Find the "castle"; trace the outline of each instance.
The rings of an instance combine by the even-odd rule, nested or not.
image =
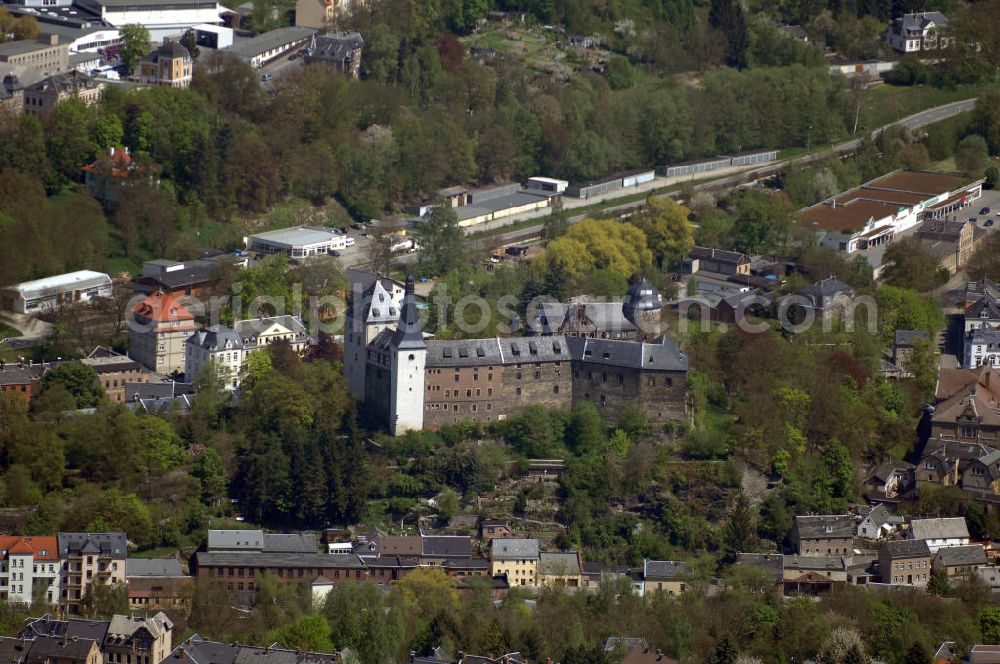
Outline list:
[[[589,305],[542,305],[530,318],[526,337],[439,340],[423,332],[411,276],[403,289],[389,279],[375,278],[355,293],[348,307],[344,337],[344,363],[351,394],[384,423],[393,435],[467,421],[496,421],[512,417],[534,405],[566,410],[583,401],[593,402],[602,416],[611,421],[626,405],[640,404],[652,422],[685,419],[687,358],[673,342],[660,334],[660,299],[657,290],[644,278],[631,286],[623,303],[600,303]]]

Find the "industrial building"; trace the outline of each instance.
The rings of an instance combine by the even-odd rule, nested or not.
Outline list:
[[[282,27],[256,36],[252,38],[237,41],[223,51],[235,55],[255,68],[259,68],[268,62],[292,50],[306,46],[317,30],[312,28],[300,27]]]
[[[247,250],[265,254],[284,253],[293,258],[297,258],[327,254],[330,250],[344,248],[349,241],[346,237],[334,232],[330,229],[299,226],[256,234],[244,237],[244,242]]]
[[[580,184],[571,185],[565,189],[567,196],[585,199],[606,194],[618,190],[639,185],[653,181],[655,177],[655,169],[639,169],[609,176]]]
[[[99,297],[110,297],[112,290],[112,280],[107,274],[86,270],[79,271],[16,284],[7,288],[13,297],[11,305],[14,311],[24,314],[30,314],[89,301]]]
[[[724,155],[702,160],[687,161],[675,164],[669,164],[659,167],[660,174],[668,178],[681,177],[693,177],[719,170],[730,168],[735,168],[760,165],[775,161],[778,157],[778,150],[765,150],[731,156]]]

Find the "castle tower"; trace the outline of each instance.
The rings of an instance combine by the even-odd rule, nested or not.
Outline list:
[[[423,426],[426,356],[427,348],[416,306],[413,278],[411,274],[407,278],[403,303],[398,325],[391,341],[392,351],[390,374],[391,378],[389,412],[389,428],[392,435],[399,435],[410,430],[421,430]]]
[[[365,386],[367,346],[383,329],[395,327],[398,321],[400,304],[384,286],[381,279],[376,278],[368,288],[352,297],[346,312],[344,335],[344,365],[350,394],[359,401],[363,401],[365,397]]]
[[[626,319],[637,327],[639,340],[652,340],[662,336],[661,325],[661,303],[659,294],[655,287],[644,277],[631,285],[623,302],[622,311]]]

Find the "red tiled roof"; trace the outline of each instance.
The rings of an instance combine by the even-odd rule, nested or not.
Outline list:
[[[0,550],[6,551],[6,555],[15,554],[33,554],[35,559],[44,560],[58,560],[58,544],[55,536],[29,536],[8,535],[0,537]]]
[[[178,321],[194,322],[194,316],[182,305],[180,297],[160,292],[156,292],[149,295],[133,309],[134,313],[143,318],[160,323]]]

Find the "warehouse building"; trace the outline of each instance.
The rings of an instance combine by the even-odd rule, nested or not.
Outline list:
[[[110,297],[112,292],[112,280],[107,274],[86,270],[53,276],[13,285],[8,290],[12,298],[11,305],[14,311],[24,314],[32,314],[57,308],[90,301],[99,297]]]
[[[284,253],[293,258],[297,258],[329,254],[331,250],[344,248],[353,240],[325,228],[305,227],[299,226],[246,236],[244,242],[247,250],[265,254]]]
[[[279,56],[292,50],[306,46],[317,30],[304,27],[283,27],[259,35],[252,38],[238,41],[231,46],[225,49],[225,52],[233,54],[245,61],[255,68],[259,68]]]
[[[635,186],[653,181],[655,177],[655,169],[639,169],[613,175],[583,183],[569,186],[566,190],[566,195],[578,198],[586,199],[606,194],[615,191]]]

